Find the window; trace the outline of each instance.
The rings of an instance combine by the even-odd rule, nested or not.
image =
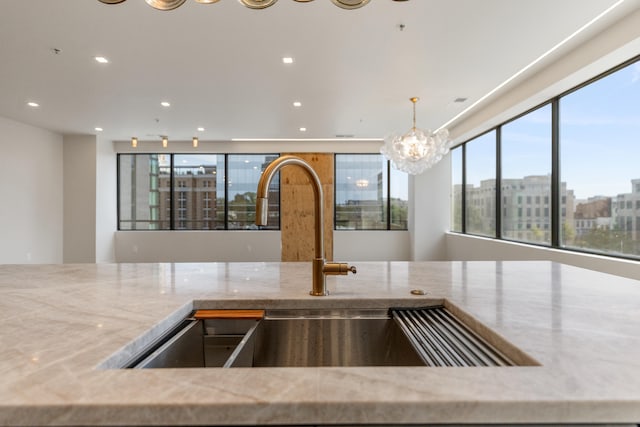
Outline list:
[[[389,194],[388,199],[390,204],[389,208],[390,216],[389,226],[388,229],[395,230],[408,230],[408,176],[407,174],[392,167],[390,162],[387,161],[388,165],[387,169],[389,173]]]
[[[567,93],[554,98],[539,108],[464,143],[460,151],[463,155],[462,163],[466,165],[466,182],[462,182],[465,194],[462,228],[452,222],[452,231],[461,229],[465,232],[609,255],[640,258],[640,201],[637,195],[640,191],[640,174],[637,167],[640,149],[637,138],[640,128],[640,56],[613,71]],[[489,188],[495,184],[498,176],[501,194],[490,194]],[[495,171],[496,165],[492,159],[499,151],[501,171]],[[501,225],[496,236],[492,232],[492,221]],[[494,134],[500,136],[495,148],[491,147]],[[459,179],[455,166],[453,180]]]
[[[551,105],[547,104],[506,124],[501,127],[501,150],[502,182],[517,183],[516,185],[522,188],[519,192],[527,193],[526,198],[527,204],[531,205],[533,200],[538,207],[543,199],[548,203],[551,191]],[[501,223],[502,227],[502,238],[515,239],[527,242],[550,244],[551,236],[549,232],[545,232],[537,227],[527,227],[528,231],[518,239],[519,224],[525,220],[521,215],[508,217],[503,216]],[[549,222],[548,209],[542,216],[540,208],[535,207],[535,216],[531,216],[531,208],[527,208],[527,218],[540,223]],[[503,190],[503,195],[511,194],[511,190]],[[515,206],[508,206],[509,210],[514,210]]]
[[[255,213],[257,184],[263,171],[270,162],[276,159],[279,155],[245,154],[228,154],[228,163],[227,187],[228,195],[228,229],[257,229],[255,222]],[[269,202],[268,221],[266,229],[279,229],[279,173],[271,182],[269,190]]]
[[[120,230],[137,230],[141,229],[158,230],[169,229],[170,225],[162,204],[166,199],[162,195],[168,191],[169,174],[168,162],[165,156],[154,154],[136,154],[132,155],[120,155],[118,167],[119,193],[118,207],[119,225]]]
[[[636,62],[603,77],[560,98],[560,120],[559,124],[562,178],[573,198],[567,201],[563,223],[561,243],[563,247],[585,249],[596,252],[623,255],[640,255],[640,236],[633,228],[629,218],[637,214],[631,199],[640,177],[637,160],[640,156],[640,147],[637,136],[640,131],[640,81],[638,77],[640,62]],[[595,219],[602,226],[587,230],[577,229],[574,224],[575,219]],[[612,200],[618,197],[619,207],[617,211],[611,209]]]
[[[274,154],[118,154],[118,230],[242,230],[257,229],[255,222],[256,192],[259,178],[268,164],[280,155]],[[408,175],[390,167],[390,163],[377,154],[335,155],[336,167],[336,204],[335,209],[336,229],[407,230],[408,212]],[[268,195],[269,201],[268,224],[260,229],[280,229],[280,214],[279,173],[271,182]]]
[[[213,212],[203,210],[204,196],[208,193],[210,198],[211,193],[204,190],[205,187],[213,189],[219,177],[224,180],[225,160],[224,155],[210,154],[174,154],[173,159],[173,174],[175,185],[174,191],[175,203],[173,207],[175,213],[173,229],[186,230],[217,229],[224,229],[224,187],[222,186],[214,192],[221,191],[222,198],[219,206],[214,202],[209,205]],[[221,211],[219,216],[214,213],[219,209]]]
[[[269,162],[277,158],[277,154],[228,155],[222,154],[118,154],[118,178],[119,230],[191,230],[250,229],[255,228],[255,194],[260,174]],[[279,229],[279,193],[278,176],[272,182],[269,193],[270,203],[268,229]]]
[[[408,200],[408,179],[406,174],[391,168],[390,163],[378,154],[335,154],[335,230],[387,230],[396,229],[407,230]]]
[[[496,173],[496,131],[491,131],[466,143],[466,181],[465,185],[466,201],[466,233],[495,237]]]
[[[451,218],[452,230],[455,231],[462,232],[462,214],[463,210],[462,205],[462,168],[463,170],[462,157],[463,147],[461,146],[451,150],[452,174],[452,187],[451,192],[452,196],[451,211]]]

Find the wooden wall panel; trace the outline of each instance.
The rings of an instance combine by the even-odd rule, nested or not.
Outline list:
[[[313,189],[307,175],[300,167],[288,166],[280,170],[281,223],[282,261],[311,261],[314,257],[314,206]],[[333,244],[334,156],[329,153],[285,153],[294,155],[301,158],[310,164],[319,177],[322,184],[324,196],[324,210],[325,258],[333,261]]]

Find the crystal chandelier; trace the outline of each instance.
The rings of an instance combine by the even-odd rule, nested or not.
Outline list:
[[[430,130],[423,130],[416,128],[416,103],[420,98],[413,97],[409,99],[413,104],[413,126],[411,130],[402,136],[398,135],[391,135],[385,138],[385,142],[380,151],[384,156],[388,158],[396,169],[414,175],[420,174],[440,161],[449,151],[449,132],[445,129],[441,129],[434,133]]]

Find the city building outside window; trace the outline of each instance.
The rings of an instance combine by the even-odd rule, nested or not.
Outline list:
[[[466,208],[465,217],[467,233],[495,237],[496,229],[496,199],[496,132],[493,130],[474,139],[466,144],[466,181],[465,186]]]
[[[269,162],[277,158],[278,154],[227,155],[223,154],[119,154],[118,159],[118,222],[120,230],[200,230],[255,229],[255,193],[260,174]],[[272,183],[269,193],[270,203],[269,222],[265,229],[279,229],[279,187],[277,177]]]
[[[640,62],[635,62],[578,89],[560,98],[560,119],[559,128],[561,155],[561,174],[563,179],[575,195],[575,211],[567,210],[568,216],[563,217],[561,243],[563,247],[581,249],[610,254],[640,256],[640,234],[636,223],[640,196],[637,191],[640,183],[640,169],[637,162],[640,157],[640,145],[638,139],[640,132]],[[590,220],[581,228],[574,222],[578,219]]]
[[[379,154],[335,154],[335,230],[407,230],[408,200],[408,178],[406,174],[392,168],[389,161]]]
[[[166,220],[165,211],[162,206],[165,190],[163,186],[169,175],[169,162],[157,154],[137,154],[135,155],[119,155],[118,173],[119,189],[119,200],[118,207],[119,229],[124,230],[163,230],[170,229],[170,223]]]
[[[501,179],[503,202],[503,211],[507,213],[501,217],[502,238],[535,243],[551,244],[551,234],[548,226],[550,222],[549,211],[540,209],[542,200],[548,201],[551,194],[551,148],[552,144],[551,131],[551,105],[548,104],[501,126]],[[527,217],[530,217],[535,225],[528,227],[526,234],[519,231],[524,220],[519,205],[524,197],[528,205],[535,205],[533,211],[527,206]]]
[[[270,162],[277,158],[279,154],[139,154],[118,154],[118,230],[245,230],[258,228],[255,224],[255,203],[257,184],[262,172]],[[407,229],[408,195],[408,176],[390,167],[390,163],[377,154],[358,154],[354,155],[337,155],[337,169],[350,184],[341,188],[340,198],[345,201],[336,211],[340,211],[341,218],[349,217],[347,223],[343,222],[336,228],[349,229]],[[268,225],[260,228],[279,230],[279,173],[271,182],[269,197]]]
[[[554,99],[535,110],[468,141],[452,151],[452,176],[454,200],[464,193],[466,199],[458,203],[466,209],[460,217],[464,219],[462,226],[456,223],[455,207],[451,225],[451,230],[463,232],[608,255],[640,258],[640,170],[637,165],[640,154],[640,60],[636,58],[611,72]],[[496,135],[499,139],[501,169],[499,175],[493,158],[497,152]],[[491,228],[492,220],[502,225],[496,234]],[[466,183],[462,181],[461,164],[466,164]],[[500,189],[500,199],[493,191],[496,187]],[[551,158],[557,152],[555,164]],[[498,187],[495,176],[500,176]],[[492,208],[499,201],[500,207]]]

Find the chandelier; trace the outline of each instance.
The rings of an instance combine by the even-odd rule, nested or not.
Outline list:
[[[145,0],[148,5],[159,10],[173,10],[185,3],[187,0]],[[335,5],[344,9],[356,9],[362,7],[371,1],[369,0],[331,0]],[[252,9],[263,9],[273,5],[278,0],[237,0],[243,5]],[[116,4],[124,2],[126,0],[99,0],[100,2],[108,4]],[[216,3],[220,0],[194,0],[198,3],[205,4],[211,4]],[[302,3],[309,2],[313,0],[293,0]],[[393,0],[396,1],[407,1],[405,0]]]
[[[391,135],[386,138],[384,145],[380,148],[380,152],[391,161],[394,167],[399,170],[414,175],[419,174],[432,167],[444,157],[449,151],[449,132],[445,129],[441,129],[434,133],[430,130],[423,130],[416,128],[416,103],[420,98],[413,97],[409,99],[413,105],[413,128],[403,135]]]

